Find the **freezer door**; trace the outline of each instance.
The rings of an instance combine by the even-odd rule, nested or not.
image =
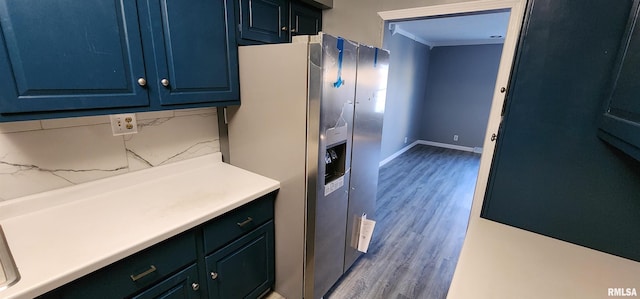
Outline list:
[[[381,140],[386,93],[389,61],[389,51],[360,45],[358,55],[357,77],[351,167],[351,177],[348,207],[347,241],[345,245],[345,252],[344,271],[348,270],[361,254],[358,250],[359,223],[363,215],[368,219],[375,220],[376,200],[378,177],[378,167],[380,159]]]
[[[342,275],[344,268],[344,245],[346,241],[346,231],[351,149],[356,76],[357,44],[340,38],[322,34],[318,40],[321,47],[321,66],[322,76],[320,89],[321,93],[319,101],[318,125],[314,129],[313,117],[309,118],[308,130],[317,132],[319,139],[315,148],[311,149],[313,142],[308,141],[309,153],[315,155],[313,163],[317,163],[317,175],[309,175],[315,178],[315,184],[309,184],[310,191],[315,194],[308,196],[307,231],[307,262],[305,272],[305,298],[321,298]],[[315,115],[313,101],[310,96],[309,115]],[[309,86],[313,88],[314,82],[309,82]],[[314,53],[310,53],[313,62]],[[313,64],[310,69],[314,69]]]

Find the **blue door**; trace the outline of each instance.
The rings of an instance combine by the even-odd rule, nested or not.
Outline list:
[[[146,1],[147,5],[142,10],[146,12],[144,19],[151,30],[150,36],[145,35],[144,44],[147,57],[147,69],[156,73],[155,82],[150,82],[150,93],[152,97],[159,97],[161,105],[184,104],[227,101],[237,101],[239,97],[237,54],[234,23],[233,4],[232,0],[192,0],[188,1],[174,0],[162,0],[158,1]]]
[[[148,105],[148,94],[143,85],[146,77],[143,60],[136,5],[136,1],[98,0],[62,0],[52,1],[22,0],[18,1],[0,0],[0,76],[0,113],[9,113],[142,106]]]

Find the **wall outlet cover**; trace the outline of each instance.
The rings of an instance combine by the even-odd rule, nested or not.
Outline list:
[[[133,134],[137,133],[137,123],[136,118],[134,113],[129,113],[123,114],[110,115],[111,125],[113,136],[116,136],[129,134]]]

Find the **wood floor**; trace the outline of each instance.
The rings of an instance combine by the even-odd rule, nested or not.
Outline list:
[[[359,298],[368,299],[445,298],[449,287],[465,235],[479,164],[480,155],[448,149],[419,145],[412,148],[380,169],[375,232],[368,253],[362,256],[324,298],[329,299],[348,299]]]

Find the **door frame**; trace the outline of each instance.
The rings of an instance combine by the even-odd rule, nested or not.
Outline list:
[[[449,15],[455,15],[500,10],[510,10],[510,15],[497,75],[487,127],[485,134],[478,175],[475,188],[469,221],[479,218],[487,186],[490,169],[495,149],[496,142],[491,140],[493,134],[497,135],[501,120],[501,113],[506,93],[500,92],[501,88],[507,88],[510,78],[518,41],[523,22],[526,4],[526,0],[485,0],[448,4],[378,12],[384,22],[406,20],[429,17],[445,17]]]

